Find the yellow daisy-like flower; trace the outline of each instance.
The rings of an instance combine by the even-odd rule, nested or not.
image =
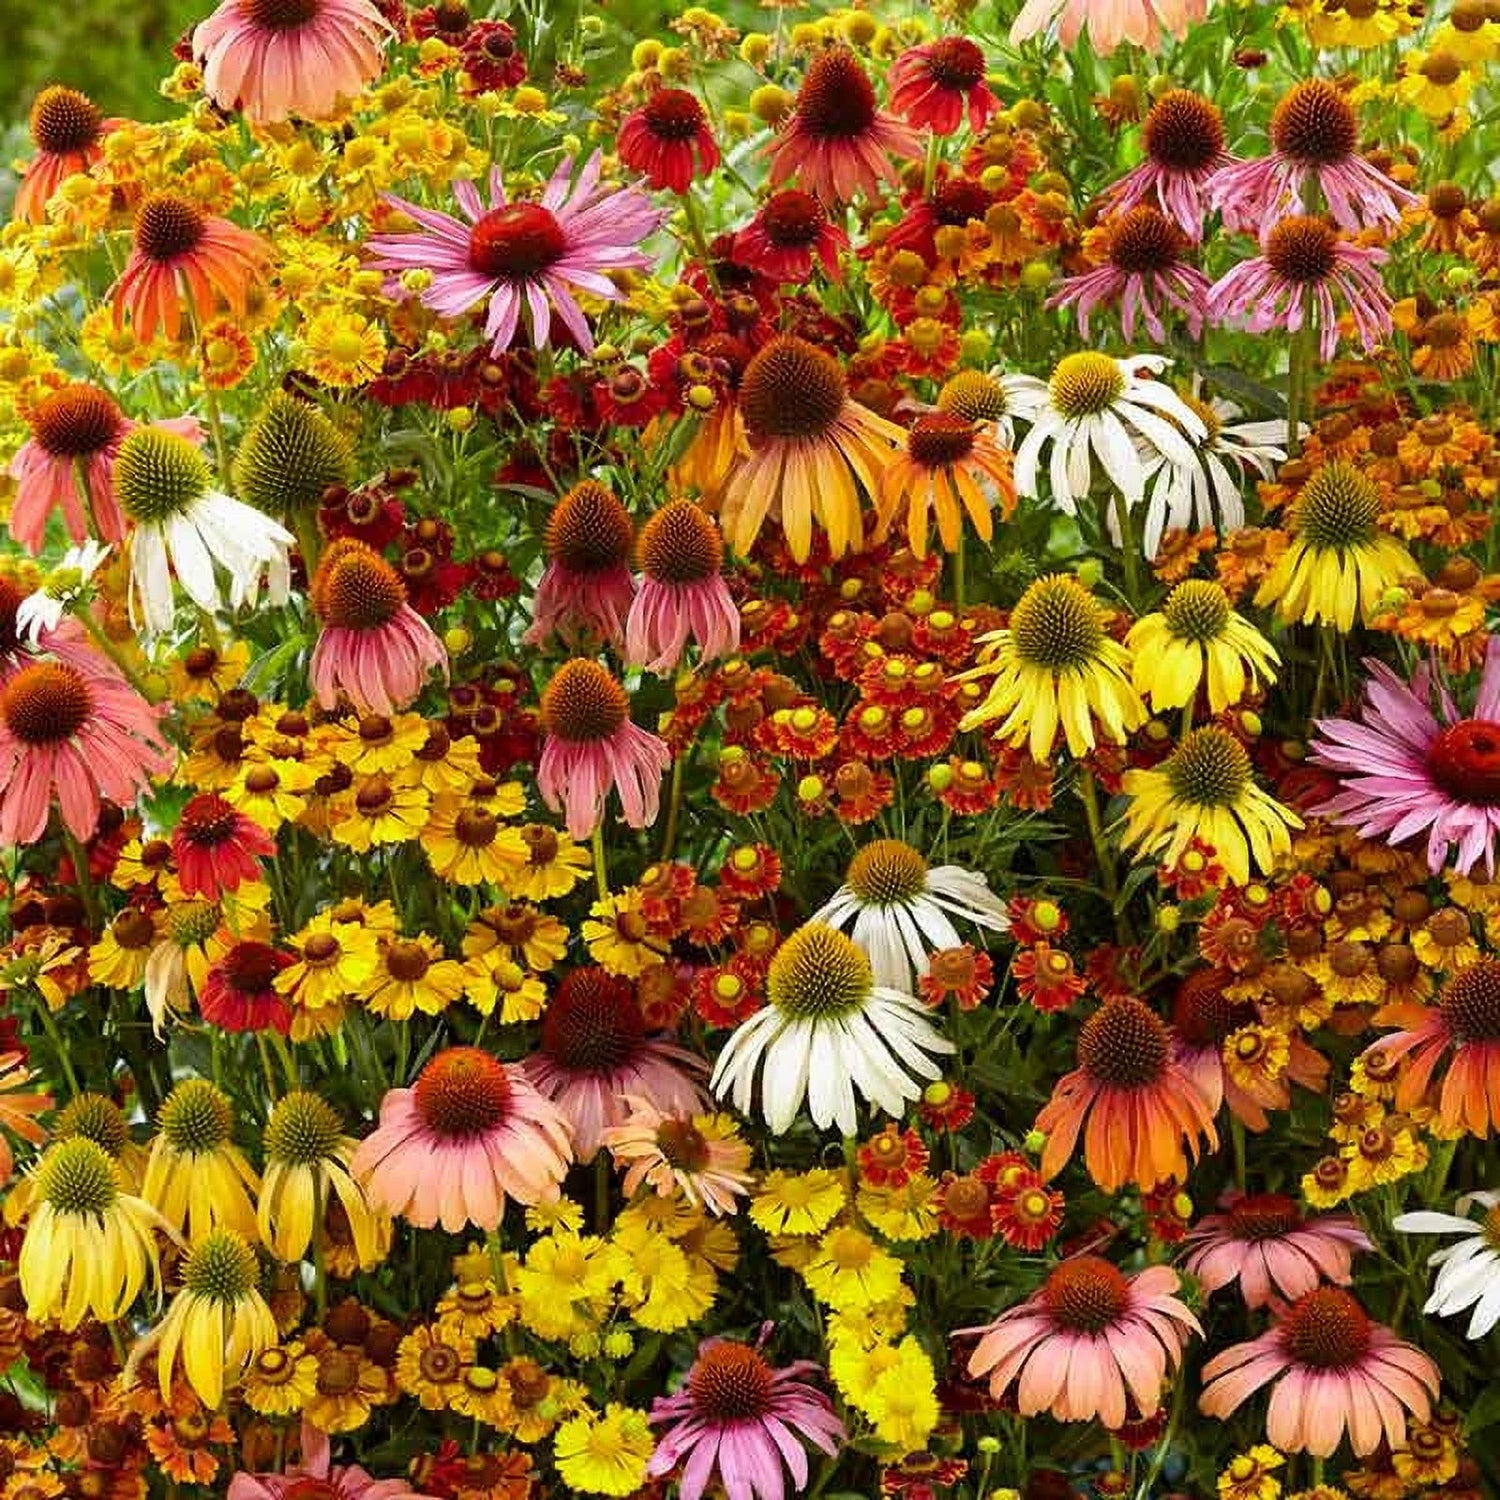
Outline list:
[[[939,1419],[935,1374],[931,1360],[914,1337],[907,1336],[897,1347],[897,1359],[891,1366],[880,1373],[859,1402],[861,1409],[874,1425],[876,1437],[901,1453],[923,1450]]]
[[[152,913],[138,906],[128,906],[115,917],[89,951],[89,976],[92,983],[109,988],[132,990],[143,982],[149,956],[158,939],[158,924]]]
[[[1211,724],[1191,731],[1159,767],[1126,771],[1122,788],[1130,800],[1124,816],[1125,843],[1171,867],[1195,838],[1211,845],[1230,877],[1241,886],[1249,880],[1252,858],[1257,869],[1268,873],[1291,846],[1290,829],[1302,827],[1299,817],[1254,785],[1250,759],[1243,745],[1227,731]]]
[[[901,1284],[902,1264],[860,1229],[846,1225],[829,1230],[819,1243],[816,1255],[803,1270],[803,1278],[816,1298],[835,1309],[866,1306],[886,1300],[896,1295]]]
[[[470,735],[454,738],[441,723],[428,723],[427,737],[412,759],[403,769],[402,775],[425,788],[434,798],[444,795],[467,795],[473,785],[483,778],[478,742]]]
[[[307,807],[308,796],[319,776],[312,767],[294,760],[259,758],[246,760],[232,780],[222,790],[223,799],[274,835],[284,823],[296,820]]]
[[[1441,47],[1413,48],[1405,57],[1402,77],[1396,82],[1395,92],[1402,101],[1416,107],[1428,120],[1439,121],[1466,105],[1475,85],[1476,77],[1460,55]]]
[[[453,1326],[462,1334],[478,1339],[484,1338],[507,1327],[514,1322],[518,1311],[517,1298],[501,1295],[492,1280],[462,1282],[437,1303],[438,1322],[445,1326]]]
[[[452,884],[467,887],[490,885],[505,888],[511,876],[528,862],[528,848],[517,828],[501,823],[492,811],[468,799],[443,795],[434,802],[420,840],[435,874]]]
[[[516,1274],[515,1289],[520,1301],[522,1323],[540,1338],[560,1341],[592,1328],[597,1324],[596,1310],[608,1309],[619,1259],[599,1237],[560,1233],[536,1240]]]
[[[1365,474],[1338,459],[1319,466],[1303,485],[1296,498],[1291,517],[1292,541],[1262,582],[1254,600],[1257,607],[1273,606],[1285,623],[1330,624],[1343,633],[1352,629],[1356,619],[1367,622],[1388,590],[1423,572],[1398,540],[1378,529],[1382,506],[1379,490]]]
[[[1290,1061],[1290,1038],[1276,1028],[1260,1024],[1250,1024],[1237,1029],[1226,1038],[1222,1046],[1222,1056],[1227,1075],[1242,1089],[1250,1093],[1263,1092],[1266,1086],[1280,1078]]]
[[[465,988],[467,1000],[481,1015],[490,1016],[499,1006],[501,1021],[507,1024],[534,1020],[540,1017],[546,1007],[548,995],[544,982],[497,949],[493,949],[480,957],[468,960],[465,966],[468,977]]]
[[[545,972],[556,966],[566,954],[569,935],[567,927],[553,916],[530,904],[518,902],[507,906],[488,907],[477,914],[463,938],[462,950],[466,958],[489,957],[497,953],[521,963],[534,972]]]
[[[500,1372],[483,1366],[471,1366],[464,1371],[456,1387],[449,1392],[448,1408],[456,1414],[491,1427],[504,1428],[509,1424],[513,1409],[510,1386]]]
[[[111,884],[120,890],[132,891],[140,887],[155,887],[162,878],[171,872],[173,861],[171,845],[166,840],[153,838],[131,838],[122,845],[110,875]]]
[[[242,1378],[242,1393],[247,1404],[259,1414],[270,1416],[290,1416],[301,1412],[315,1396],[317,1387],[318,1361],[299,1340],[285,1345],[274,1345],[260,1351],[246,1368]]]
[[[1048,760],[1060,726],[1071,754],[1080,756],[1095,748],[1095,720],[1110,743],[1121,744],[1146,717],[1145,708],[1129,680],[1129,653],[1106,633],[1107,612],[1075,577],[1056,573],[1039,579],[1029,586],[1012,612],[1008,627],[981,639],[985,642],[981,665],[960,676],[959,681],[991,679],[985,700],[965,715],[959,727],[966,732],[1001,721],[993,732],[1016,748],[1026,743],[1034,760]]]
[[[408,1395],[415,1397],[425,1410],[438,1411],[447,1406],[455,1389],[461,1384],[465,1370],[474,1363],[477,1344],[472,1337],[451,1325],[420,1325],[402,1339],[397,1351],[395,1377],[398,1387]]]
[[[394,1020],[407,1020],[416,1012],[435,1016],[460,998],[470,977],[464,965],[444,957],[439,941],[425,933],[414,936],[390,938],[379,943],[377,967],[361,988],[359,998],[370,1013]]]
[[[1124,642],[1130,654],[1133,687],[1158,711],[1186,707],[1193,702],[1206,676],[1210,711],[1217,714],[1239,702],[1250,687],[1272,683],[1280,656],[1250,623],[1233,610],[1227,594],[1217,582],[1189,579],[1173,588],[1158,612],[1143,617],[1132,626]]]
[[[332,799],[329,810],[330,835],[334,842],[361,853],[368,853],[373,847],[400,844],[416,839],[427,824],[431,800],[420,786],[404,785],[384,774],[373,774],[358,780],[345,792]]]
[[[549,1234],[561,1229],[574,1234],[581,1233],[585,1217],[581,1205],[564,1194],[549,1202],[541,1202],[527,1207],[524,1216],[526,1227],[535,1234]]]
[[[329,1343],[317,1349],[318,1367],[316,1394],[303,1411],[307,1420],[330,1435],[353,1431],[365,1425],[375,1407],[391,1403],[396,1397],[394,1382],[388,1372],[368,1359],[358,1347],[340,1347]]]
[[[258,1235],[253,1197],[260,1188],[260,1180],[232,1139],[234,1108],[228,1096],[205,1079],[188,1079],[178,1085],[162,1103],[157,1122],[159,1132],[152,1145],[141,1193],[175,1229],[184,1230],[193,1244],[218,1227],[228,1227],[248,1242],[255,1243]]]
[[[1286,1462],[1281,1452],[1267,1445],[1256,1445],[1247,1452],[1237,1455],[1217,1477],[1216,1487],[1220,1500],[1277,1500],[1283,1487],[1274,1472]]]
[[[324,308],[301,329],[301,348],[297,363],[325,385],[336,388],[348,388],[367,384],[381,374],[386,351],[386,339],[379,323],[354,311],[336,308]]]
[[[591,874],[591,856],[588,849],[579,845],[567,834],[540,824],[527,824],[519,830],[528,850],[527,863],[510,878],[509,893],[515,899],[535,902],[556,899],[567,895]]]
[[[926,1174],[917,1174],[900,1187],[862,1188],[857,1195],[857,1206],[862,1217],[883,1236],[894,1242],[927,1240],[939,1231],[936,1197],[938,1183]]]
[[[628,1260],[623,1292],[634,1321],[644,1328],[663,1333],[684,1329],[704,1316],[713,1304],[718,1281],[708,1264],[689,1256],[666,1235],[649,1235],[634,1242]]]
[[[170,702],[200,702],[216,703],[223,693],[235,687],[243,678],[252,658],[249,645],[245,640],[222,646],[202,642],[174,656],[167,665]]]
[[[276,990],[294,1000],[297,1005],[311,1011],[338,1004],[358,994],[379,966],[379,936],[375,930],[357,923],[336,920],[333,911],[325,911],[312,918],[286,945],[296,954],[296,962],[277,974],[274,981]]]
[[[846,1192],[841,1178],[830,1170],[819,1168],[800,1175],[777,1170],[768,1173],[762,1181],[749,1209],[749,1219],[767,1234],[796,1236],[820,1234],[841,1212],[846,1202]]]
[[[559,1475],[570,1489],[592,1494],[621,1497],[634,1493],[645,1482],[647,1466],[655,1447],[645,1413],[612,1401],[601,1416],[592,1414],[574,1417],[559,1427],[554,1444],[555,1460]]]
[[[320,730],[321,743],[333,760],[346,767],[357,776],[390,775],[408,770],[429,740],[429,726],[421,716],[412,713],[390,715],[368,714],[355,721],[345,721],[327,725]]]
[[[641,911],[642,897],[638,890],[631,890],[603,897],[590,907],[590,917],[582,923],[582,935],[593,960],[611,973],[628,978],[637,978],[648,969],[664,962],[671,945],[667,940],[652,935]]]

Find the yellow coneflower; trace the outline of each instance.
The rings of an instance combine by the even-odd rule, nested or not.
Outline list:
[[[1272,683],[1280,656],[1250,623],[1232,609],[1228,596],[1217,582],[1190,579],[1171,589],[1160,610],[1135,622],[1124,641],[1131,656],[1132,681],[1137,691],[1158,711],[1192,704],[1206,675],[1210,711],[1216,714],[1239,702],[1251,685]]]
[[[1241,885],[1249,881],[1252,857],[1255,867],[1266,874],[1291,847],[1290,829],[1303,827],[1301,819],[1254,785],[1249,755],[1238,739],[1217,725],[1207,725],[1191,731],[1159,767],[1126,771],[1122,787],[1130,802],[1125,814],[1125,843],[1171,867],[1195,838],[1211,846],[1232,880]]]
[[[177,1230],[186,1230],[189,1240],[195,1243],[216,1226],[226,1226],[253,1243],[257,1236],[255,1208],[251,1197],[260,1187],[259,1178],[232,1139],[234,1109],[229,1097],[207,1080],[189,1079],[178,1085],[164,1101],[158,1114],[158,1134],[152,1145],[141,1194]]]
[[[979,538],[988,543],[993,535],[995,507],[1008,519],[1017,504],[1011,457],[975,423],[953,412],[940,411],[919,417],[907,434],[905,450],[890,463],[881,478],[877,501],[878,516],[877,541],[885,538],[904,505],[907,518],[907,533],[912,551],[920,558],[927,554],[931,517],[935,515],[943,548],[949,552],[958,551],[965,512]]]

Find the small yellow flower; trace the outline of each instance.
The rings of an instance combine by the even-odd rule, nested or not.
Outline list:
[[[653,936],[641,911],[642,898],[639,890],[632,890],[603,897],[592,905],[589,918],[582,925],[582,936],[594,961],[610,972],[628,978],[637,978],[647,969],[663,962],[670,947],[668,940]]]
[[[860,1229],[848,1225],[829,1230],[819,1243],[817,1253],[803,1271],[803,1277],[815,1297],[834,1309],[867,1306],[896,1296],[901,1285],[902,1264]]]
[[[861,1409],[874,1425],[876,1437],[900,1453],[923,1450],[939,1418],[935,1373],[930,1359],[915,1338],[908,1336],[896,1347],[897,1359],[890,1367],[882,1371],[858,1400]]]
[[[469,976],[464,965],[444,957],[439,942],[425,933],[411,938],[389,938],[378,944],[378,965],[359,990],[359,998],[372,1014],[395,1020],[407,1020],[416,1012],[437,1016],[464,993]]]
[[[579,882],[587,878],[591,868],[591,857],[588,849],[575,843],[569,835],[540,824],[529,824],[522,827],[521,834],[528,851],[528,862],[509,880],[509,894],[516,899],[535,902],[555,899],[568,895]]]
[[[1256,1445],[1247,1452],[1236,1456],[1217,1477],[1216,1486],[1220,1500],[1277,1500],[1283,1487],[1274,1472],[1285,1463],[1283,1455],[1268,1445]]]
[[[400,844],[419,837],[429,815],[430,798],[419,786],[403,785],[385,774],[373,774],[358,780],[346,791],[333,799],[329,807],[330,835],[335,842],[359,853],[368,853],[373,847]]]
[[[569,1488],[586,1493],[622,1497],[634,1493],[645,1482],[647,1466],[655,1447],[645,1413],[611,1401],[602,1415],[585,1415],[570,1419],[558,1429],[554,1447],[556,1465],[560,1476]]]
[[[819,1168],[803,1174],[790,1174],[779,1170],[770,1172],[762,1181],[749,1210],[750,1219],[768,1235],[813,1235],[821,1233],[843,1209],[846,1199],[843,1183],[834,1172]]]
[[[304,1009],[315,1010],[338,1004],[359,993],[379,966],[379,936],[375,930],[357,923],[337,920],[331,910],[315,915],[287,944],[297,961],[276,975],[274,987]]]
[[[308,1353],[300,1340],[284,1345],[274,1345],[262,1350],[246,1368],[242,1384],[245,1400],[256,1413],[269,1416],[290,1416],[303,1410],[316,1394],[318,1366],[316,1357]]]
[[[455,1390],[461,1385],[465,1370],[475,1361],[476,1343],[472,1337],[451,1325],[420,1325],[402,1339],[397,1351],[395,1381],[403,1392],[416,1398],[425,1410],[438,1411],[448,1405]]]
[[[329,308],[318,313],[302,328],[298,364],[326,386],[344,388],[366,385],[381,374],[386,351],[385,336],[378,322],[353,311]]]
[[[490,885],[505,888],[513,874],[526,864],[529,850],[518,829],[500,822],[493,812],[472,800],[441,795],[433,804],[420,839],[436,876],[452,884],[467,887]]]

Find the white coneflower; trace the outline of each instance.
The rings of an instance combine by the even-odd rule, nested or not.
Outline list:
[[[18,634],[34,646],[40,646],[43,636],[57,628],[64,616],[81,600],[87,596],[92,578],[111,550],[109,545],[89,539],[80,545],[69,547],[58,565],[44,577],[38,589],[21,601],[17,609],[16,624]]]
[[[1442,1317],[1474,1308],[1465,1336],[1471,1340],[1483,1339],[1500,1321],[1500,1191],[1480,1191],[1458,1198],[1454,1214],[1421,1210],[1397,1216],[1392,1223],[1399,1232],[1415,1234],[1463,1236],[1458,1242],[1433,1253],[1426,1263],[1438,1269],[1431,1294],[1422,1311]],[[1486,1211],[1478,1221],[1468,1215],[1475,1204]]]

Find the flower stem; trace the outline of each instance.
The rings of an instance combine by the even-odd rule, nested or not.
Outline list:
[[[150,702],[156,701],[139,674],[129,663],[120,647],[107,636],[87,608],[78,610],[77,617],[92,640],[120,671],[137,693]]]
[[[607,860],[604,842],[602,822],[594,830],[591,842],[595,876],[600,900],[608,899],[609,891]]]
[[[715,267],[696,200],[690,188],[681,195],[688,226],[690,242],[716,295],[720,290]]]
[[[674,757],[669,789],[666,826],[661,847],[660,860],[665,863],[670,860],[675,846],[678,830],[683,788],[684,755]]]
[[[1132,607],[1139,610],[1143,602],[1143,592],[1140,571],[1140,555],[1138,550],[1129,506],[1123,494],[1116,489],[1113,498],[1113,504],[1120,533],[1120,547],[1125,577],[1125,591]]]
[[[77,1097],[82,1091],[70,1059],[68,1047],[44,996],[36,996],[36,1008],[43,1029],[57,1054],[58,1062],[72,1096]]]
[[[320,1174],[314,1173],[314,1207],[312,1249],[314,1269],[314,1294],[316,1318],[320,1324],[327,1312],[327,1278],[325,1260],[325,1217],[326,1209],[324,1180]]]

